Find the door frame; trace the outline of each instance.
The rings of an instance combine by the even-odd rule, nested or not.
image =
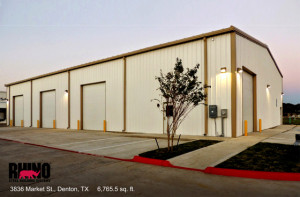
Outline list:
[[[257,77],[256,73],[255,73],[246,67],[244,66],[242,66],[243,71],[249,74],[253,77],[253,108],[253,132],[257,132]],[[242,117],[242,133],[244,136],[244,129],[243,127],[244,123],[243,116]],[[242,86],[242,104],[243,102],[243,84]],[[242,110],[243,112],[243,108],[242,106]]]
[[[17,97],[24,96],[22,93],[21,95],[17,95],[13,96],[13,126],[15,126],[15,97]],[[24,97],[23,98],[23,120],[24,118]]]
[[[104,83],[105,85],[105,119],[106,117],[106,81],[97,81],[99,82],[95,82],[83,84],[80,85],[80,130],[83,130],[83,87],[85,86],[99,84]]]
[[[39,113],[40,117],[39,115],[40,119],[40,126],[39,124],[40,128],[43,128],[43,124],[42,111],[42,99],[43,101],[42,96],[42,94],[46,92],[49,92],[54,91],[55,93],[55,108],[56,106],[56,89],[52,89],[48,90],[40,91],[40,109]],[[56,117],[56,109],[55,111],[55,119]]]

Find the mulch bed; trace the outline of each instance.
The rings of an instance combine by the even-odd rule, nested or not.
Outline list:
[[[188,143],[179,144],[178,146],[174,146],[174,147],[173,151],[168,151],[168,149],[166,148],[162,148],[146,152],[140,154],[139,156],[149,158],[156,159],[165,160],[184,154],[201,148],[215,144],[221,141],[211,140],[196,140],[198,141],[186,142]]]
[[[225,168],[247,170],[263,171],[278,172],[293,172],[300,173],[300,146],[286,145],[281,144],[265,143],[258,143],[237,155],[220,164],[215,167],[220,168]]]

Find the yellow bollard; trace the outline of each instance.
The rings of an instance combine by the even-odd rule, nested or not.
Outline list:
[[[263,120],[259,119],[259,130],[260,134],[262,130],[262,121]]]
[[[106,120],[103,120],[103,131],[106,132]]]
[[[10,120],[10,127],[14,126],[13,125],[13,120]]]
[[[25,121],[21,120],[21,127],[24,127],[24,122]]]
[[[56,126],[56,122],[57,121],[53,120],[53,127],[55,130]]]
[[[40,123],[38,119],[37,122],[37,128],[40,128]]]
[[[244,124],[245,130],[245,136],[247,136],[247,121],[246,119]]]
[[[80,120],[77,120],[77,130],[80,130]]]

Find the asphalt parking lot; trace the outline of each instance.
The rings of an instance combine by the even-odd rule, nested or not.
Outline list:
[[[103,196],[204,196],[287,196],[299,196],[300,182],[282,181],[260,180],[212,175],[194,171],[186,170],[122,161],[89,155],[80,154],[24,144],[0,140],[0,196]],[[45,162],[51,164],[51,171],[50,182],[31,183],[29,182],[9,182],[8,171],[8,165],[12,162],[30,163],[33,162]],[[16,192],[10,191],[13,186],[23,187],[28,186],[41,188],[51,186],[53,187],[53,191],[47,192],[38,191],[32,192]],[[89,191],[71,192],[72,191],[60,192],[56,189],[59,186],[66,188],[71,187],[80,190],[81,186],[85,186],[89,187]],[[119,191],[98,191],[98,186],[105,187],[118,187]],[[127,192],[121,191],[120,188],[127,188]],[[133,191],[128,190],[132,187]]]
[[[11,127],[0,127],[0,138],[48,146],[56,148],[64,149],[81,152],[107,156],[120,158],[125,159],[132,159],[134,156],[144,152],[152,150],[157,149],[157,145],[154,137],[132,137],[126,134],[109,132],[91,131],[59,129],[51,129]],[[160,148],[167,146],[167,139],[157,139]],[[186,140],[181,140],[180,143],[188,142]]]

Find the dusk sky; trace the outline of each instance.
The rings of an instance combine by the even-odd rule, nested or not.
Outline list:
[[[6,90],[4,84],[92,61],[154,45],[220,29],[233,25],[260,40],[268,45],[284,77],[284,102],[300,103],[300,0],[272,0],[268,1],[260,0],[245,1],[241,0],[230,1],[196,0],[37,0],[0,0],[0,90]]]

